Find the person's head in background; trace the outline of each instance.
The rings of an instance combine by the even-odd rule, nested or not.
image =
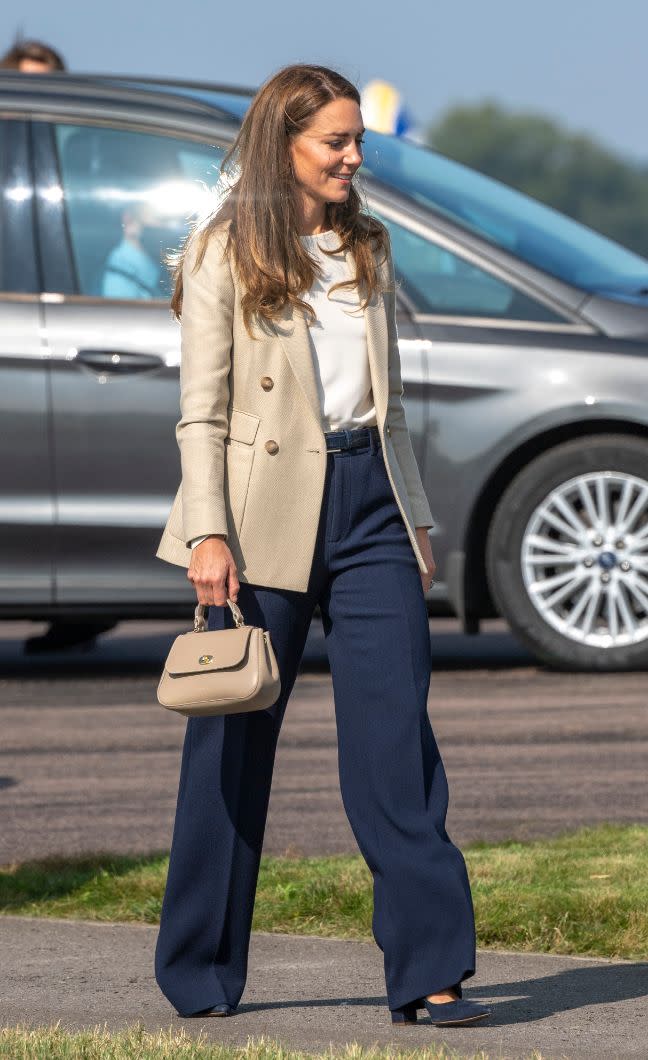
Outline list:
[[[25,73],[47,73],[55,71],[66,71],[65,61],[57,51],[45,43],[34,40],[18,40],[0,60],[0,69],[11,69]]]

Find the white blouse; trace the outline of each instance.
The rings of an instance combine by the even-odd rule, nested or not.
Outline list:
[[[301,236],[302,242],[321,267],[322,275],[316,276],[313,286],[303,297],[315,310],[317,318],[308,328],[321,410],[321,423],[323,431],[372,425],[377,423],[371,387],[364,314],[360,307],[357,288],[338,289],[329,296],[329,289],[336,283],[350,279],[352,272],[342,252],[330,256],[322,252],[321,247],[331,250],[339,245],[339,237],[333,230],[316,235]]]
[[[332,229],[321,234],[300,236],[302,242],[321,267],[322,275],[316,276],[312,288],[302,297],[314,307],[317,318],[308,328],[320,404],[321,424],[323,431],[377,424],[371,385],[364,314],[361,310],[357,288],[338,289],[328,298],[330,286],[353,277],[343,252],[330,256],[322,252],[321,247],[332,249],[339,245],[339,237]],[[192,549],[209,535],[203,535],[190,541]]]

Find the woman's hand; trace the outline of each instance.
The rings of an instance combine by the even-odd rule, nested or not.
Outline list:
[[[428,591],[432,583],[436,569],[436,564],[433,557],[432,549],[427,527],[415,527],[415,530],[418,544],[427,568],[427,573],[421,572],[422,583],[424,592]]]
[[[224,538],[212,534],[193,549],[191,561],[186,575],[194,585],[199,603],[205,605],[226,606],[228,597],[236,602],[239,589],[239,583],[236,566],[231,552]]]

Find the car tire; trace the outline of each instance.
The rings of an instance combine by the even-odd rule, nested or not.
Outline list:
[[[541,660],[558,669],[584,671],[620,671],[648,666],[648,441],[624,435],[607,434],[578,438],[549,450],[522,469],[506,488],[493,514],[486,540],[486,575],[495,604],[518,638]]]

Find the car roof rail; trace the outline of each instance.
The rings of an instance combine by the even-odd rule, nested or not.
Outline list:
[[[236,85],[220,82],[202,80],[139,75],[132,75],[120,73],[81,73],[74,72],[74,76],[95,79],[118,81],[175,87],[186,89],[192,89],[216,92],[224,92],[234,95],[240,95],[244,97],[252,97],[256,93],[257,87]]]
[[[220,91],[245,98],[254,92],[235,86],[216,86],[207,82],[182,82],[178,80],[158,78],[148,78],[137,75],[132,78],[122,74],[102,74],[53,71],[36,75],[28,75],[12,69],[0,69],[0,87],[30,100],[41,99],[46,103],[48,98],[64,99],[84,94],[86,101],[94,96],[97,101],[134,99],[138,98],[156,106],[192,111],[196,114],[217,115],[221,121],[238,123],[238,119],[225,108],[220,107],[216,98],[213,103],[190,92],[216,92]]]

